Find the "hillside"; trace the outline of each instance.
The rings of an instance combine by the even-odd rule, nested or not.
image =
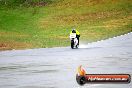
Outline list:
[[[74,27],[80,31],[81,35],[81,42],[86,43],[108,38],[111,37],[127,33],[132,31],[132,1],[130,0],[1,0],[0,3],[0,50],[15,49],[37,48],[53,47],[60,46],[69,46],[70,42],[68,37],[70,31],[72,27]]]

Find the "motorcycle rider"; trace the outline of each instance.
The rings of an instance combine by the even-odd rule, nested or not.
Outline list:
[[[80,35],[79,31],[75,30],[77,29],[72,29],[72,32],[71,30],[70,34],[75,33],[76,33],[76,37],[78,40],[78,46],[79,44],[79,39]]]

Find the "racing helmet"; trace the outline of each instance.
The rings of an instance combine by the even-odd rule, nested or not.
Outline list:
[[[76,29],[72,29],[72,33],[76,33]]]

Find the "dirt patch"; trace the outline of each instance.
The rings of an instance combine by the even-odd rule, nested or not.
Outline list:
[[[117,15],[121,13],[122,12],[116,12],[113,11],[109,12],[101,12],[93,13],[79,14],[73,15],[75,14],[65,16],[63,15],[57,16],[52,18],[59,21],[70,23],[68,22],[75,21],[87,21],[92,20],[103,19]]]
[[[0,44],[0,48],[5,47],[6,47],[6,44],[2,43]]]
[[[63,0],[62,2],[58,2],[57,4],[58,8],[62,8],[75,7],[82,7],[93,6],[99,4],[103,4],[107,2],[104,0]],[[56,5],[55,4],[55,6],[56,6]]]
[[[14,32],[0,32],[0,38],[2,36],[6,37],[10,36],[21,37],[30,37],[30,35],[22,34]]]
[[[115,19],[104,22],[104,26],[107,28],[119,27],[124,26],[128,24],[132,18],[132,16],[128,16],[128,17],[121,18],[119,19]]]
[[[47,28],[48,30],[48,27],[53,27],[51,26],[58,25],[60,26],[63,25],[61,26],[66,25],[71,25],[72,24],[77,25],[83,22],[87,22],[87,24],[91,24],[91,22],[97,22],[97,20],[101,20],[109,18],[114,17],[122,13],[121,11],[114,11],[106,12],[108,11],[104,12],[100,12],[92,13],[78,14],[64,15],[59,15],[45,19],[41,19],[41,21],[39,23],[39,27],[41,28],[45,28],[46,29]]]
[[[11,41],[13,42],[4,42],[0,43],[0,50],[6,50],[19,49],[23,49],[28,47],[28,48],[32,46],[31,44],[19,42],[15,42]]]
[[[31,2],[30,5],[34,7],[36,6],[43,7],[41,6],[45,6],[49,3],[45,2]]]

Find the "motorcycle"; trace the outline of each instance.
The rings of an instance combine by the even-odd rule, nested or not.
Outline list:
[[[73,34],[70,34],[71,46],[72,49],[77,48],[79,47],[78,43],[78,39],[76,37],[76,33],[71,33]]]

